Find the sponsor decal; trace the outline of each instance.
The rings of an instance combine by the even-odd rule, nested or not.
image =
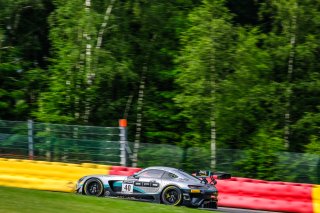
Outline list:
[[[143,182],[143,186],[146,187],[150,187],[150,183],[148,182]]]
[[[138,182],[134,182],[134,186],[147,187],[154,187],[156,188],[160,186],[160,184],[156,182],[146,182],[136,181]]]
[[[134,185],[137,186],[142,186],[142,182],[135,182]]]
[[[151,183],[151,187],[159,187],[159,183]]]

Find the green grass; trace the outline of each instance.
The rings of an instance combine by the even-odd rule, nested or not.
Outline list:
[[[45,213],[69,213],[73,212],[82,213],[120,213],[127,212],[134,213],[138,212],[149,213],[196,213],[209,212],[203,210],[193,209],[185,207],[177,207],[151,203],[109,198],[101,198],[78,195],[70,193],[51,192],[17,188],[5,187],[0,187],[0,213],[39,213],[37,212]]]

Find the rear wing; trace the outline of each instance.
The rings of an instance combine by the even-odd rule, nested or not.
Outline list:
[[[208,183],[207,177],[211,179],[211,184],[216,184],[215,178],[218,179],[229,179],[231,178],[231,174],[230,173],[220,172],[214,172],[206,170],[197,170],[199,171],[195,172],[195,176],[199,178],[203,181],[207,183]]]
[[[223,172],[215,172],[204,170],[200,170],[195,173],[195,175],[196,177],[201,178],[207,178],[212,176],[216,176],[217,179],[229,179],[231,178],[231,174]]]

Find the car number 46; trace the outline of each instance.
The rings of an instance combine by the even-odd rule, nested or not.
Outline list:
[[[133,193],[133,184],[131,184],[123,183],[122,186],[122,192],[127,193]]]

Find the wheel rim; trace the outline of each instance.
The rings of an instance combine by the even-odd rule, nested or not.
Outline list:
[[[87,189],[89,190],[87,190],[90,195],[94,195],[96,196],[100,194],[101,192],[101,185],[97,182],[92,182],[88,184]]]
[[[166,191],[164,197],[167,202],[173,205],[176,204],[179,199],[179,194],[177,190],[175,189],[170,189]]]

